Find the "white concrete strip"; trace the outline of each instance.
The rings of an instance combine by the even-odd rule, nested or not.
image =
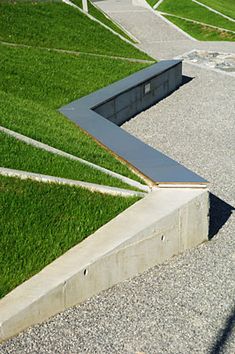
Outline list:
[[[59,155],[69,159],[77,161],[94,169],[98,170],[103,173],[111,176],[118,179],[127,184],[131,186],[139,189],[145,192],[149,192],[150,188],[146,185],[142,185],[142,184],[129,178],[119,174],[100,166],[83,159],[79,158],[78,157],[65,152],[33,139],[1,126],[0,127],[0,131],[19,140],[24,142],[25,143],[46,151],[50,152],[51,153]]]
[[[78,6],[74,4],[69,0],[62,0],[64,3],[75,8],[79,11],[84,14],[92,20],[98,23],[102,26],[104,27],[114,34],[119,37],[126,42],[132,45],[134,45],[134,43],[123,36],[115,31],[113,29],[106,25],[102,22],[91,15],[82,9]]]
[[[153,7],[154,11],[155,10],[159,7],[161,3],[163,3],[164,0],[161,0],[157,2]]]
[[[190,22],[202,25],[208,27],[216,29],[222,31],[233,33],[235,33],[235,31],[230,30],[220,27],[212,25],[202,22],[194,20],[179,16],[163,12],[157,12],[160,14],[164,16],[165,15],[171,17],[179,18],[180,19]]]
[[[95,57],[107,58],[116,60],[120,60],[124,61],[142,63],[151,64],[156,62],[153,60],[149,60],[132,58],[115,56],[107,55],[103,54],[99,54],[87,52],[83,52],[67,50],[54,48],[40,47],[36,47],[28,45],[22,44],[12,43],[10,42],[0,41],[0,44],[10,46],[24,48],[33,48],[42,50],[53,51],[60,53],[70,54],[75,55],[85,55]]]
[[[52,176],[40,174],[24,171],[11,169],[2,167],[0,167],[0,175],[11,177],[16,177],[22,179],[28,179],[40,182],[47,183],[53,183],[84,188],[89,190],[93,192],[97,192],[110,195],[127,197],[134,196],[143,197],[147,194],[141,192],[129,190],[122,189],[120,188],[97,184],[80,181],[73,180],[59,177]]]
[[[79,52],[66,50],[49,48],[37,47],[39,49],[46,49],[52,51],[60,52],[63,53],[79,55],[84,55],[88,56],[106,58],[110,59],[119,60],[137,63],[142,63],[151,64],[157,62],[153,60],[150,60],[141,59],[125,57],[116,56],[101,54],[94,53],[88,52]]]
[[[214,9],[209,6],[205,5],[205,4],[200,2],[196,0],[191,0],[195,3],[203,7],[204,7],[210,11],[215,13],[229,20],[230,21],[235,22],[235,19],[232,18]]]
[[[148,194],[147,197],[136,203],[112,220],[86,239],[46,267],[40,272],[5,296],[0,302],[0,341],[5,340],[26,328],[85,300],[117,283],[141,273],[154,265],[162,263],[168,259],[207,240],[208,236],[208,192],[204,190],[194,190],[162,189]]]
[[[157,17],[158,16],[165,22],[179,32],[189,39],[193,41],[197,41],[197,39],[196,39],[183,30],[173,23],[163,16],[163,13],[159,12],[160,11],[156,11],[152,9],[151,9],[154,13]]]

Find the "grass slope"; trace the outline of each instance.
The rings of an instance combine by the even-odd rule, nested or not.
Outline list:
[[[98,145],[86,135],[73,123],[56,111],[62,105],[96,90],[128,75],[146,66],[142,64],[99,58],[95,59],[85,56],[78,56],[33,49],[0,46],[0,74],[1,78],[0,85],[0,125],[16,131],[57,148],[135,179],[140,180],[125,165],[116,160],[113,156]]]
[[[0,254],[0,297],[2,297],[18,285],[39,271],[48,264],[113,218],[125,209],[138,200],[138,198],[129,198],[113,197],[96,193],[92,193],[84,189],[26,181],[0,176],[0,217],[1,221],[0,226],[1,241]]]
[[[103,23],[116,32],[120,34],[125,38],[135,43],[127,34],[127,33],[122,30],[118,25],[109,18],[100,10],[94,6],[90,0],[88,0],[88,10],[89,14],[96,18],[98,20]],[[82,0],[72,0],[73,3],[78,6],[78,7],[83,8],[82,4]]]
[[[0,162],[1,167],[11,168],[26,171],[71,179],[113,186],[123,188],[132,189],[130,186],[117,179],[107,175],[99,171],[85,165],[77,161],[71,160],[61,156],[36,148],[14,138],[9,136],[4,133],[0,132],[0,143],[1,147]]]
[[[184,20],[178,18],[165,15],[166,18],[185,31],[195,38],[202,41],[235,41],[235,34],[229,32],[217,30],[213,28],[207,26],[194,23],[192,21]]]
[[[200,2],[230,17],[234,19],[235,19],[235,1],[233,0],[222,0],[224,1],[218,0],[200,0]]]
[[[123,41],[117,36],[113,34],[98,23],[93,21],[83,14],[70,6],[63,3],[20,3],[8,4],[2,3],[0,6],[0,40],[15,43],[30,44],[28,45],[63,49],[125,57],[132,57],[142,59],[149,59],[148,56],[131,45]]]
[[[152,7],[160,0],[146,0],[151,7]]]
[[[89,52],[120,56],[146,58],[145,55],[84,15],[62,3],[0,3],[0,41],[22,43],[33,46],[33,48],[20,48],[16,46],[0,45],[0,125],[4,126],[40,141],[135,179],[141,180],[108,152],[97,144],[74,124],[57,111],[60,106],[109,84],[145,67],[145,64],[80,55],[67,54],[36,48],[35,46],[80,50]],[[83,189],[18,180],[13,178],[0,177],[0,268],[0,297],[40,270],[46,265],[139,199],[115,197],[93,193]],[[99,183],[113,183],[110,178],[74,162],[31,147],[0,134],[0,162],[5,166],[73,178],[85,179]]]
[[[211,25],[227,29],[235,32],[235,23],[228,20],[219,15],[216,14],[199,5],[195,3],[190,0],[164,0],[158,8],[158,10],[167,13],[183,17],[189,19],[205,23]],[[170,16],[169,19],[173,21]]]

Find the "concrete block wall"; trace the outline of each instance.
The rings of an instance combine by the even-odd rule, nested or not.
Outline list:
[[[137,275],[149,268],[198,245],[208,240],[208,191],[197,189],[159,189],[152,192],[146,197],[126,210],[79,244],[54,261],[40,272],[5,296],[0,302],[0,342],[16,334],[29,326],[42,321],[55,314],[67,308],[82,302],[92,296],[122,281]]]
[[[182,82],[182,64],[180,61],[178,64],[164,72],[158,73],[154,76],[119,94],[113,97],[107,101],[92,109],[97,113],[119,126],[132,117],[156,103],[168,95],[180,86]]]

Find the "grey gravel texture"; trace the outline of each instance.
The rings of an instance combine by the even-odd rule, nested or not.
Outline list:
[[[158,149],[184,165],[199,174],[210,182],[210,190],[221,198],[232,204],[234,201],[235,193],[234,189],[235,183],[235,79],[226,75],[209,70],[204,69],[184,63],[183,68],[184,80],[185,84],[172,94],[154,106],[122,125],[127,131],[136,136],[148,144]]]
[[[81,305],[70,309],[56,316],[44,323],[31,328],[0,346],[0,353],[69,353],[136,353],[157,354],[167,353],[178,354],[204,353],[215,354],[220,353],[235,354],[235,219],[233,211],[235,196],[235,81],[233,77],[187,64],[183,64],[185,85],[170,96],[126,123],[123,128],[192,169],[210,181],[211,201],[211,214],[210,237],[214,236],[211,241],[201,246],[150,270],[139,276],[116,286],[87,301]],[[127,21],[128,14],[122,16]]]

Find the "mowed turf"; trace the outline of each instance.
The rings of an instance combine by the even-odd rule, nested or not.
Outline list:
[[[222,13],[223,14],[232,18],[235,19],[235,1],[233,0],[200,0],[200,2]]]
[[[235,31],[235,23],[230,21],[223,17],[210,11],[207,9],[195,3],[191,0],[164,0],[158,8],[158,10],[166,13],[171,14],[193,20],[205,23],[206,24],[211,25],[233,31]],[[170,20],[175,23],[174,18],[169,17]]]
[[[4,177],[0,176],[0,217],[1,221],[0,226],[1,243],[0,252],[0,298],[4,296],[18,285],[39,271],[48,264],[113,218],[139,199],[135,197],[124,198],[105,195],[90,192],[84,189],[29,181],[24,181],[14,178]]]
[[[36,48],[36,46],[77,50],[108,55],[144,58],[148,57],[84,15],[62,3],[27,3],[0,4],[0,41],[11,42],[13,46],[0,44],[0,125],[97,164],[132,178],[140,180],[127,166],[119,161],[85,134],[79,127],[58,112],[58,108],[74,100],[144,68],[147,64],[82,55],[69,54]],[[127,198],[104,195],[79,188],[21,180],[7,177],[0,177],[0,268],[0,298],[69,249],[138,200],[136,197]],[[122,182],[80,164],[27,145],[0,133],[0,164],[6,167],[98,183],[124,187]],[[33,46],[31,48],[17,47],[22,44]]]
[[[149,56],[135,48],[135,47],[122,40],[111,32],[76,9],[64,3],[57,2],[53,3],[48,2],[24,3],[17,3],[8,4],[4,3],[0,4],[0,40],[9,42],[27,44],[35,46],[63,49],[93,53],[110,55],[115,56],[130,57],[142,59],[149,59]]]
[[[0,161],[0,166],[2,167],[43,174],[47,175],[88,182],[118,187],[128,189],[132,189],[132,187],[118,179],[110,176],[101,172],[100,171],[74,160],[45,151],[27,144],[12,137],[0,132],[0,144],[1,148]]]
[[[148,4],[152,7],[160,0],[147,0]]]
[[[11,47],[0,45],[0,125],[1,125],[57,148],[137,180],[141,180],[126,167],[84,133],[72,122],[56,111],[61,106],[111,83],[145,67],[144,64],[100,58],[95,59],[87,56],[79,56],[28,48]]]
[[[94,6],[90,0],[88,0],[88,13],[107,26],[116,32],[121,35],[125,38],[133,42],[134,44],[134,41],[129,37],[127,33],[123,31],[120,27],[99,9],[95,6]],[[82,9],[83,8],[82,4],[82,0],[72,0],[73,3]]]
[[[225,31],[218,30],[214,28],[191,22],[193,21],[183,20],[178,18],[165,15],[166,18],[182,29],[193,37],[199,40],[204,41],[235,41],[235,33],[233,33]]]

